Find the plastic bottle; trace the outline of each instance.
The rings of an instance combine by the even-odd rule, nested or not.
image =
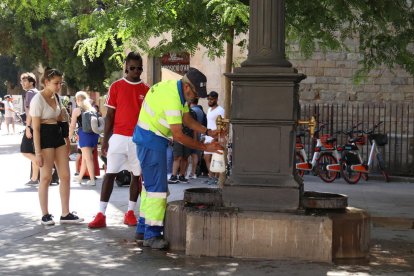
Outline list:
[[[216,173],[221,173],[225,172],[226,169],[224,156],[223,153],[213,153],[211,162],[210,167],[210,171]]]

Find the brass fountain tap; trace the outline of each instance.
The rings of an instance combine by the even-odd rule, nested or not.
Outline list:
[[[219,135],[218,140],[220,144],[224,147],[226,146],[228,138],[229,133],[228,132],[230,121],[229,119],[225,119],[220,115],[216,118],[216,122],[217,130],[219,130]]]
[[[317,122],[314,116],[313,115],[310,119],[310,120],[305,121],[299,120],[296,122],[299,124],[308,125],[310,134],[313,138],[313,136],[315,132],[315,130],[317,126]]]
[[[228,128],[230,121],[229,119],[225,119],[220,115],[216,118],[216,122],[217,130],[221,131],[220,132],[224,130],[228,129]]]

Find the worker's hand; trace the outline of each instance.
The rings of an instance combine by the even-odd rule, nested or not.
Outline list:
[[[209,136],[214,137],[212,138],[226,137],[228,134],[228,129],[224,128],[220,129],[222,130],[215,129],[217,130],[210,130],[209,132]]]
[[[209,130],[208,136],[209,135],[210,137],[217,138],[218,138],[218,136],[220,132],[219,130]]]
[[[206,150],[205,150],[206,152],[221,153],[222,155],[222,151],[224,150],[224,147],[217,142],[214,142],[205,144],[206,146]]]

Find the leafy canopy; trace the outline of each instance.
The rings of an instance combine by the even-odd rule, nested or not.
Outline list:
[[[15,57],[14,63],[19,66],[19,71],[30,71],[40,65],[58,68],[65,73],[65,82],[71,90],[88,89],[99,91],[105,91],[104,80],[110,76],[111,72],[117,69],[116,64],[108,59],[113,53],[112,48],[107,46],[100,56],[89,62],[84,64],[73,48],[76,42],[83,37],[79,35],[77,27],[71,19],[83,13],[91,13],[94,3],[80,0],[70,1],[53,1],[3,0],[0,4],[0,37],[0,55],[4,56]]]
[[[135,46],[153,55],[160,55],[165,52],[186,50],[192,53],[196,50],[199,44],[207,48],[210,57],[220,56],[224,55],[224,42],[229,41],[229,30],[234,29],[236,34],[246,33],[248,29],[248,1],[230,0],[210,0],[196,1],[178,0],[118,1],[106,0],[106,10],[98,14],[86,15],[77,18],[80,29],[87,37],[77,44],[79,54],[92,60],[100,55],[106,42],[121,41],[120,45]],[[362,58],[358,75],[363,76],[376,67],[384,65],[390,68],[401,66],[414,75],[414,60],[412,43],[414,36],[414,17],[413,2],[409,0],[328,0],[309,1],[286,0],[286,34],[287,44],[298,43],[303,56],[308,57],[318,49],[339,51],[348,50],[346,40],[359,38],[359,51]],[[151,37],[158,37],[158,43],[151,48],[148,43]]]
[[[200,45],[207,48],[209,57],[224,56],[224,42],[231,40],[233,30],[236,35],[246,33],[248,29],[248,4],[246,0],[106,0],[102,1],[38,0],[3,0],[0,5],[0,18],[6,17],[19,26],[34,40],[40,40],[46,32],[39,33],[37,24],[47,19],[54,29],[57,20],[61,29],[63,22],[77,31],[78,38],[77,43],[67,39],[65,45],[56,45],[74,47],[83,60],[84,65],[101,57],[105,59],[116,60],[121,63],[125,48],[138,49],[156,57],[168,52],[188,51],[193,54]],[[312,1],[286,0],[286,44],[298,43],[301,51],[305,57],[309,57],[316,49],[340,51],[347,50],[347,39],[359,38],[358,49],[361,55],[359,75],[363,76],[376,67],[384,64],[390,68],[401,66],[414,75],[413,39],[414,35],[414,17],[412,0],[322,0]],[[14,43],[2,41],[0,47]],[[98,9],[97,2],[101,2],[103,9]],[[2,20],[2,25],[7,23]]]
[[[119,41],[121,45],[131,49],[140,49],[153,56],[160,56],[164,53],[186,51],[194,53],[200,45],[206,47],[210,57],[224,55],[223,42],[229,39],[228,31],[229,25],[235,28],[237,34],[246,32],[248,27],[248,6],[236,0],[221,0],[199,1],[177,0],[146,0],[141,1],[104,1],[106,7],[103,11],[90,14],[79,15],[76,19],[80,32],[87,37],[76,44],[79,55],[83,56],[84,63],[87,59],[92,60],[101,54],[107,44],[115,45]],[[119,53],[123,53],[124,47],[118,47]],[[155,42],[155,46],[151,46],[149,42]]]

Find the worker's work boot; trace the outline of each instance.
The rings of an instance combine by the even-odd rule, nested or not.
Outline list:
[[[158,237],[153,237],[149,239],[145,239],[143,243],[143,246],[147,247],[151,247],[153,249],[167,249],[168,247],[168,242],[164,240],[161,236],[156,236]]]

